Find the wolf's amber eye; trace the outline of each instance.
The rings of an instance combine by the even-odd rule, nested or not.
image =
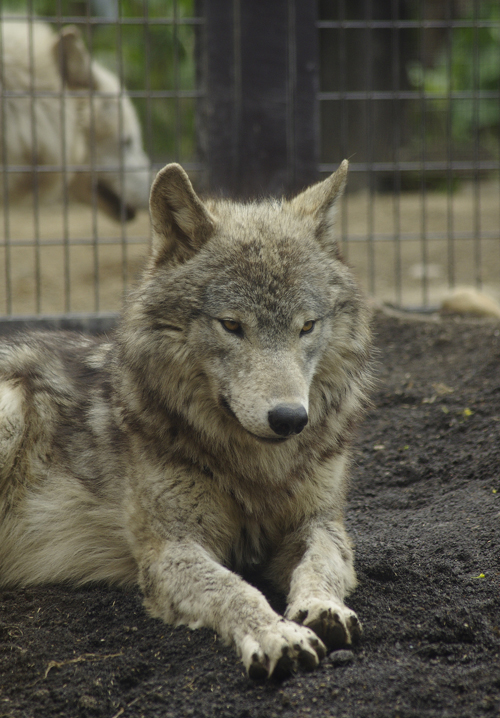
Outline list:
[[[231,320],[221,320],[221,323],[224,328],[229,332],[234,333],[241,333],[241,324],[238,322]]]
[[[312,332],[316,323],[312,320],[308,320],[303,326],[301,330],[301,334],[306,334]]]

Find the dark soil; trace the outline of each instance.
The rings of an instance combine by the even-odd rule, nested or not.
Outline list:
[[[356,543],[359,586],[348,602],[364,623],[364,637],[355,650],[334,652],[314,673],[296,675],[283,682],[251,683],[234,654],[208,630],[174,629],[146,616],[139,595],[96,586],[77,591],[61,586],[4,591],[0,596],[0,717],[82,717],[197,716],[239,718],[326,716],[399,718],[500,716],[500,324],[451,318],[427,321],[379,315],[375,319],[376,341],[380,350],[380,381],[374,396],[374,405],[359,434],[348,517],[349,530]]]

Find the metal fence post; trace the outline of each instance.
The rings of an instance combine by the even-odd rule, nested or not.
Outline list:
[[[317,8],[311,0],[217,0],[203,0],[202,7],[205,23],[198,54],[199,72],[203,93],[199,108],[199,141],[201,158],[207,168],[206,181],[207,189],[229,196],[247,197],[294,191],[317,179],[319,134],[317,105],[318,73]]]

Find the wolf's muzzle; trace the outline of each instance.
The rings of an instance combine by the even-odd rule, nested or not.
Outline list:
[[[130,221],[134,219],[136,215],[136,209],[132,206],[123,202],[121,198],[108,186],[100,181],[97,184],[97,193],[99,197],[104,203],[108,209],[108,211],[112,213],[117,220],[121,219],[122,213],[126,221]]]
[[[274,432],[280,436],[285,437],[297,434],[301,432],[308,422],[308,415],[306,409],[300,404],[280,404],[268,412],[268,419],[269,425]]]

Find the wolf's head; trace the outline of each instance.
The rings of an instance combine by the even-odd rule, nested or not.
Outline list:
[[[135,108],[116,75],[91,59],[78,27],[68,26],[59,31],[53,49],[53,53],[65,86],[72,91],[81,91],[79,120],[86,139],[86,152],[85,161],[98,168],[95,182],[89,173],[77,172],[71,187],[73,193],[78,199],[91,203],[95,191],[100,208],[116,220],[134,218],[137,210],[147,208],[150,179],[149,167],[150,161],[143,148],[141,128]]]
[[[343,263],[333,233],[336,204],[344,188],[349,164],[345,160],[336,173],[292,199],[239,204],[227,200],[202,202],[195,193],[185,171],[177,164],[168,165],[157,176],[151,191],[150,204],[153,232],[151,262],[127,309],[128,326],[135,334],[132,358],[148,375],[149,391],[194,425],[203,424],[207,432],[222,420],[240,434],[262,442],[282,442],[316,426],[345,391],[346,383],[366,357],[368,335],[365,310],[349,271]]]

